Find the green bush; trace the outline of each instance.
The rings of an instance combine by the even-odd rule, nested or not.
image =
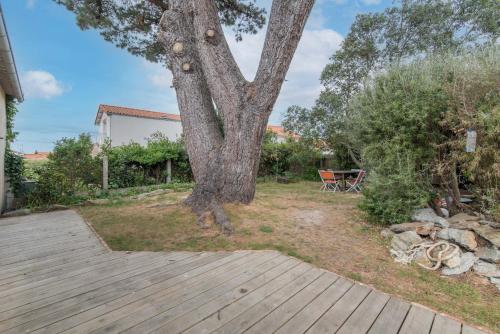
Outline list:
[[[259,177],[276,176],[294,176],[304,179],[317,180],[318,176],[317,170],[322,156],[320,151],[302,141],[297,141],[290,139],[284,142],[279,143],[275,134],[269,131],[266,134],[262,148],[259,167]]]
[[[360,208],[367,213],[370,221],[374,223],[393,224],[402,223],[409,220],[414,209],[425,206],[430,199],[430,194],[427,186],[423,183],[421,178],[415,174],[413,163],[407,163],[404,167],[400,166],[397,173],[386,173],[386,175],[380,175],[375,171],[371,173],[369,182],[363,191],[364,197],[360,204]]]
[[[102,163],[99,158],[92,156],[93,145],[90,135],[82,134],[77,138],[64,138],[56,142],[53,152],[49,155],[48,160],[45,164],[37,168],[38,180],[34,189],[28,196],[28,202],[30,206],[43,206],[57,203],[66,204],[70,204],[76,201],[80,197],[87,193],[96,191],[101,185],[102,167]]]
[[[147,145],[143,146],[136,143],[110,148],[105,148],[103,154],[108,155],[109,167],[109,183],[111,188],[123,188],[165,183],[167,178],[167,172],[166,168],[168,159],[172,161],[172,179],[177,181],[188,182],[192,180],[192,175],[187,155],[182,141],[173,142],[168,140],[163,134],[157,133],[152,136],[148,141]]]
[[[22,195],[23,191],[22,186],[24,170],[24,159],[18,154],[14,152],[8,146],[5,151],[5,174],[9,179],[9,183],[15,196],[18,197]]]
[[[498,141],[500,137],[499,96],[498,88],[500,84],[499,48],[495,46],[469,55],[454,56],[450,55],[436,56],[407,65],[394,67],[375,77],[355,99],[351,105],[353,116],[350,128],[354,136],[359,139],[362,147],[362,155],[369,173],[368,184],[364,192],[365,197],[360,206],[369,214],[371,220],[384,223],[395,223],[407,220],[411,211],[422,206],[434,196],[453,198],[456,204],[447,206],[453,211],[463,207],[458,204],[457,174],[472,184],[472,190],[476,192],[478,202],[485,213],[490,214],[495,211],[494,203],[499,201],[500,159]],[[474,128],[477,132],[477,148],[475,152],[465,152],[466,128]],[[432,184],[432,180],[438,180],[438,184]]]

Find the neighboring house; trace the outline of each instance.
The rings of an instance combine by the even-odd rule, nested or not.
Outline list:
[[[300,135],[285,130],[282,126],[268,125],[267,129],[275,134],[276,134],[276,139],[278,143],[283,143],[287,141],[287,139],[292,138],[297,141],[300,139]]]
[[[99,136],[97,142],[99,146],[105,143],[106,140],[110,140],[112,147],[128,144],[132,142],[138,143],[144,145],[152,134],[159,132],[163,134],[170,140],[174,141],[178,139],[182,136],[182,130],[181,119],[179,115],[165,113],[140,109],[106,105],[100,104],[95,121],[95,125],[99,127]],[[298,135],[285,131],[283,127],[279,126],[269,125],[268,130],[276,134],[278,143],[284,143],[290,136],[296,140],[300,138]]]
[[[36,151],[33,153],[22,154],[23,159],[24,159],[27,161],[43,161],[48,160],[48,155],[49,157],[50,152],[38,152]]]
[[[119,146],[128,144],[132,142],[138,143],[142,145],[146,144],[148,139],[155,133],[159,132],[163,134],[171,141],[175,141],[182,137],[182,130],[181,119],[179,115],[158,112],[124,107],[105,105],[100,104],[95,121],[95,125],[99,127],[98,145],[102,145],[106,140],[110,140],[112,146]]]
[[[8,96],[15,97],[20,103],[23,99],[23,95],[20,84],[12,51],[3,15],[3,11],[0,5],[0,211],[3,211],[5,207],[5,195],[6,191],[5,180],[5,173],[4,169],[5,163],[6,135],[6,103]]]

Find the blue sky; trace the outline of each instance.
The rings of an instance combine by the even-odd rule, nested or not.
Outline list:
[[[149,63],[113,46],[102,39],[96,31],[82,31],[76,26],[73,14],[49,0],[0,0],[3,10],[26,100],[21,104],[15,122],[15,128],[19,133],[13,148],[22,152],[45,151],[51,150],[55,141],[63,137],[73,137],[84,131],[96,136],[94,121],[97,107],[101,103],[119,105],[174,113],[178,113],[175,92],[170,88],[171,74],[160,65]],[[270,124],[279,124],[287,107],[293,104],[311,106],[320,90],[319,76],[330,55],[337,50],[357,13],[380,10],[391,4],[391,0],[317,0],[311,16],[270,120]],[[253,36],[247,36],[242,43],[236,43],[228,30],[227,35],[235,57],[247,79],[252,79],[258,64],[265,31]],[[272,0],[257,0],[259,5],[269,8]]]

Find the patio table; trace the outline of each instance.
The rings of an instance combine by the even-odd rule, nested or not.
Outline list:
[[[337,175],[341,175],[342,177],[341,179],[343,187],[343,191],[347,190],[347,182],[346,175],[356,175],[361,171],[357,170],[334,170],[333,172],[338,182]]]

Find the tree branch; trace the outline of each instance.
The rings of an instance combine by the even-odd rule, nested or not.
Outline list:
[[[169,60],[169,67],[173,73],[174,81],[173,85],[176,91],[185,136],[186,146],[189,154],[198,154],[205,157],[200,164],[192,160],[191,165],[197,182],[209,172],[208,161],[215,160],[223,141],[207,83],[201,67],[199,56],[196,48],[193,28],[183,11],[184,0],[170,1],[171,8],[163,14],[160,24],[159,40],[165,49]]]
[[[259,88],[258,100],[264,101],[266,111],[270,113],[278,95],[303,31],[307,20],[314,4],[314,0],[277,0],[273,1],[267,33],[261,58],[255,81],[255,85]]]
[[[239,98],[245,87],[247,82],[243,76],[230,50],[224,35],[218,14],[218,10],[214,0],[197,0],[192,2],[194,15],[193,21],[194,25],[196,40],[196,45],[199,52],[203,70],[209,86],[211,94],[217,106],[225,118],[230,110],[234,111],[238,109]]]

